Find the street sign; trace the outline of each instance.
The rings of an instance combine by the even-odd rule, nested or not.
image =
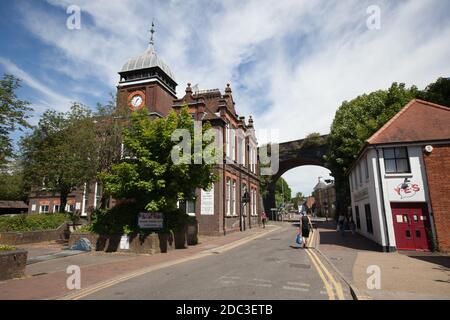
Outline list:
[[[163,227],[163,213],[157,212],[140,212],[138,216],[138,224],[139,228],[144,229],[162,229]]]

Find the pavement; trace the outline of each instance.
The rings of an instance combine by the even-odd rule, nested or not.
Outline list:
[[[200,244],[181,250],[173,250],[166,254],[144,255],[125,253],[115,253],[93,252],[47,260],[27,265],[26,277],[0,282],[0,300],[21,299],[224,299],[240,300],[255,299],[293,299],[297,300],[318,299],[351,299],[350,291],[339,278],[328,263],[315,252],[314,245],[316,232],[312,235],[309,249],[301,249],[294,244],[295,236],[295,225],[281,222],[270,222],[266,228],[256,228],[219,237],[200,237]],[[68,277],[67,268],[72,265],[79,266],[81,273],[81,290],[71,290],[67,288]],[[50,244],[48,250],[52,249],[53,253],[46,251],[45,245],[35,245],[31,255],[35,258],[58,253],[58,246]]]
[[[317,250],[328,261],[332,264],[343,280],[350,287],[353,297],[360,300],[408,300],[412,299],[425,300],[450,300],[450,256],[444,254],[427,252],[401,251],[389,253],[380,252],[379,247],[371,241],[358,234],[353,235],[347,231],[344,236],[337,232],[333,221],[326,222],[322,221],[315,223],[320,233]],[[379,270],[379,287],[372,276]]]

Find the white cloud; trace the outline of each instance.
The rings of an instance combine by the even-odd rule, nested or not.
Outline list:
[[[450,75],[448,59],[450,55],[450,23],[448,2],[437,0],[391,2],[387,1],[281,1],[277,0],[229,1],[169,1],[165,2],[136,0],[131,1],[47,0],[51,4],[61,9],[61,15],[52,15],[45,11],[22,6],[24,23],[33,34],[46,43],[57,48],[64,58],[53,61],[55,70],[65,73],[78,82],[77,91],[83,91],[83,80],[94,77],[113,91],[118,79],[117,72],[127,59],[142,52],[148,43],[148,31],[153,17],[157,22],[156,44],[159,55],[172,69],[179,84],[178,95],[183,95],[186,82],[199,83],[201,88],[224,88],[227,82],[231,82],[238,112],[243,115],[252,114],[257,129],[279,128],[281,141],[299,139],[312,132],[327,133],[336,110],[343,100],[351,99],[362,93],[386,88],[395,81],[424,86],[440,76]],[[73,31],[65,29],[65,7],[76,3],[82,8],[82,30]],[[374,3],[381,7],[381,30],[366,29],[366,8]],[[291,171],[286,174],[294,189],[301,191],[306,181],[316,182],[318,171],[302,170],[302,181]]]

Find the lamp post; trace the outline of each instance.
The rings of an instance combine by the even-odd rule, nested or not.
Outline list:
[[[247,190],[245,188],[244,191],[241,201],[241,231],[245,231],[246,230],[245,219],[246,215],[244,215],[244,207],[248,204],[250,200],[250,196]]]

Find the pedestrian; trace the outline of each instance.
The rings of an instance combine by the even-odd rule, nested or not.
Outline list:
[[[339,215],[338,222],[338,226],[337,231],[341,233],[341,235],[345,236],[344,235],[344,221],[345,219],[344,215]]]
[[[350,221],[349,223],[352,235],[354,235],[356,230],[356,225],[354,221],[353,220],[353,216],[350,216]]]
[[[265,212],[263,211],[261,214],[261,219],[263,226],[263,228],[265,228],[266,220],[267,220],[267,216]]]
[[[310,219],[306,213],[305,210],[303,213],[302,211],[302,216],[300,220],[300,225],[302,238],[303,248],[306,248],[306,245],[309,237],[309,233],[313,231],[313,227]]]

